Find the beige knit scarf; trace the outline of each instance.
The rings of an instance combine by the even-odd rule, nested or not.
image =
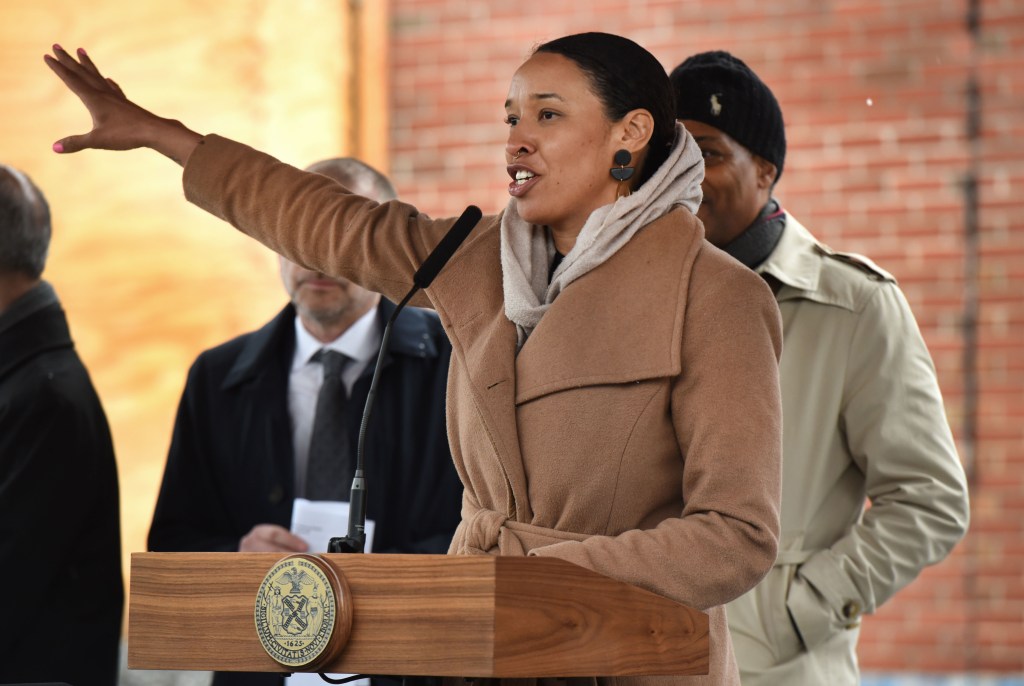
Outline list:
[[[689,132],[677,122],[675,142],[668,158],[642,186],[630,195],[593,211],[578,236],[574,246],[564,258],[548,282],[549,267],[554,254],[554,244],[546,227],[528,223],[519,216],[515,198],[511,199],[502,219],[501,230],[501,257],[506,315],[517,327],[519,349],[523,345],[557,295],[574,281],[610,258],[640,229],[678,206],[683,206],[695,214],[702,199],[701,183],[704,176],[704,166],[701,152]]]

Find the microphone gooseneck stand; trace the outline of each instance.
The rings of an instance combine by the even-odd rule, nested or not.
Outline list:
[[[429,286],[481,218],[483,212],[477,207],[470,204],[422,264],[413,277],[414,286],[398,304],[385,326],[379,351],[361,421],[358,439],[356,467],[351,487],[348,532],[346,536],[330,538],[328,553],[363,553],[365,548],[366,484],[364,473],[364,450],[366,433],[375,398],[384,356],[388,346],[392,326],[398,315],[416,292]],[[321,680],[331,684],[342,684],[369,677],[370,675],[351,675],[337,680],[320,671]],[[440,681],[431,677],[402,679],[403,684],[419,686],[432,686]]]
[[[422,264],[413,277],[414,286],[397,306],[385,326],[379,351],[361,421],[358,439],[355,474],[351,486],[348,531],[347,536],[330,538],[328,553],[363,553],[365,546],[366,496],[366,483],[364,473],[364,451],[366,434],[375,398],[384,356],[387,349],[393,323],[403,308],[419,290],[427,288],[483,216],[479,207],[470,204]]]

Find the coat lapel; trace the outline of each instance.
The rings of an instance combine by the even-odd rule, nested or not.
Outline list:
[[[689,272],[701,243],[700,227],[685,210],[678,209],[647,226],[605,262],[573,283],[557,297],[523,347],[516,361],[516,403],[524,403],[550,393],[590,385],[623,383],[678,374],[681,370],[681,341]],[[676,315],[665,317],[666,311]]]
[[[526,482],[519,445],[515,408],[516,371],[515,366],[517,337],[515,327],[504,314],[499,249],[500,214],[487,227],[479,226],[477,235],[457,252],[451,264],[440,274],[431,287],[429,295],[445,326],[453,347],[453,364],[460,367],[452,376],[467,380],[475,410],[493,447],[509,491],[506,516],[526,522],[532,516],[528,507]],[[455,411],[466,411],[465,405]]]
[[[274,483],[279,484],[271,493],[274,506],[294,499],[294,450],[291,438],[291,426],[288,411],[288,377],[295,345],[294,324],[296,312],[290,303],[272,320],[249,336],[222,383],[220,391],[234,394],[241,394],[246,400],[237,402],[244,410],[240,423],[239,439],[243,445],[237,454],[254,463],[272,465]],[[239,465],[239,468],[250,469],[249,465]]]
[[[435,281],[428,294],[447,331],[453,347],[454,378],[467,380],[473,406],[489,439],[510,492],[505,515],[518,521],[532,521],[518,434],[516,405],[546,394],[587,385],[628,382],[678,374],[681,369],[682,332],[689,275],[702,243],[702,229],[692,214],[679,208],[646,227],[605,263],[563,290],[517,356],[515,327],[505,316],[499,253],[500,215],[457,253],[452,264]],[[470,410],[463,404],[457,412]]]

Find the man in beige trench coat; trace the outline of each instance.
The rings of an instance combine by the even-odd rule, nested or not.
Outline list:
[[[705,159],[704,201],[698,212],[710,241],[762,275],[775,291],[785,327],[781,371],[784,423],[782,525],[780,551],[775,567],[755,589],[727,605],[729,626],[744,685],[858,684],[856,649],[861,615],[875,610],[928,566],[942,560],[966,532],[968,513],[966,483],[945,414],[933,364],[910,309],[894,278],[863,257],[833,252],[819,242],[771,197],[772,190],[782,171],[786,147],[781,109],[771,91],[741,60],[721,51],[691,56],[672,72],[678,117],[699,143]]]

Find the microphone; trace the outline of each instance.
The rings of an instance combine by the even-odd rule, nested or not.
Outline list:
[[[414,286],[396,307],[385,326],[379,351],[361,421],[358,440],[356,470],[351,486],[348,531],[347,536],[330,538],[328,553],[362,553],[365,547],[366,485],[363,471],[365,438],[375,398],[384,355],[387,349],[392,326],[398,315],[417,291],[428,287],[482,217],[482,212],[477,206],[469,205],[421,265],[413,277]]]
[[[427,288],[481,218],[482,212],[478,207],[470,205],[464,211],[457,221],[441,240],[432,252],[424,261],[413,277],[415,286],[412,292]]]

